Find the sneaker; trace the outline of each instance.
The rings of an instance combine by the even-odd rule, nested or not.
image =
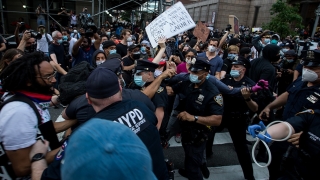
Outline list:
[[[204,163],[203,165],[202,163],[201,170],[202,173],[204,178],[207,179],[209,178],[210,174],[210,172],[207,167],[206,163]]]
[[[175,140],[177,143],[181,143],[181,134],[176,134],[175,139]]]

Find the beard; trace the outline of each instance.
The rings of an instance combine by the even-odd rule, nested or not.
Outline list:
[[[53,83],[52,85],[49,85],[44,82],[47,85],[42,85],[38,82],[35,80],[32,84],[32,86],[27,87],[26,91],[27,90],[28,91],[37,93],[47,95],[53,95],[54,93]]]

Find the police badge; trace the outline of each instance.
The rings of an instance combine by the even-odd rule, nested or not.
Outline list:
[[[214,100],[221,106],[223,106],[223,98],[221,94],[220,94],[216,96],[215,95]]]

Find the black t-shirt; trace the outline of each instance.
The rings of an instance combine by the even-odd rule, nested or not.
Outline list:
[[[132,70],[124,70],[122,75],[124,80],[128,86],[131,83],[132,79],[132,74],[133,74]],[[123,66],[129,66],[133,65],[135,61],[129,56],[127,58],[126,56],[123,60],[122,58]]]
[[[49,46],[49,55],[54,54],[56,55],[57,60],[58,64],[61,64],[61,67],[65,70],[67,70],[66,66],[67,66],[65,62],[64,49],[63,45],[62,44],[58,45],[51,43]]]
[[[157,119],[154,113],[147,108],[143,103],[137,101],[127,100],[125,101],[117,102],[107,107],[96,114],[93,118],[99,118],[109,120],[126,125],[134,132],[135,132],[146,146],[151,156],[153,165],[153,171],[155,175],[158,179],[168,179],[168,172],[164,161],[164,157],[160,141],[160,137],[158,131],[156,127]]]
[[[66,112],[67,117],[71,119],[77,119],[78,123],[82,124],[94,116],[96,113],[93,108],[88,102],[86,98],[85,94],[78,97],[71,102],[66,109],[65,114]],[[126,89],[122,89],[122,94],[123,100],[128,100],[130,99],[139,101],[143,103],[153,112],[155,111],[155,108],[153,104],[149,98],[139,90]]]
[[[116,49],[117,53],[121,55],[121,57],[123,57],[127,55],[128,53],[128,46],[121,43],[119,43],[118,45],[117,43]]]
[[[232,66],[232,61],[227,58],[223,60],[223,65],[221,71],[225,71],[227,73],[225,74],[230,74],[230,73]]]

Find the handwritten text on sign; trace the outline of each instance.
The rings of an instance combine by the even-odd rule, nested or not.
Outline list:
[[[172,6],[160,15],[154,20],[146,27],[146,31],[148,35],[150,41],[152,45],[152,47],[156,47],[159,39],[165,37],[165,38],[169,38],[194,27],[195,27],[195,23],[194,22],[185,8],[181,2],[178,2]]]

